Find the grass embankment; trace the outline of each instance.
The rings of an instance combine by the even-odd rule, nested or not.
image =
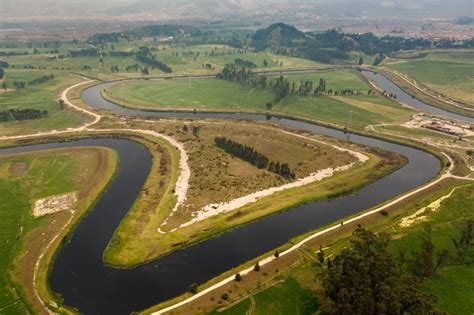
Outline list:
[[[379,95],[337,96],[303,96],[292,94],[273,106],[272,110],[266,109],[266,104],[274,100],[274,93],[268,88],[264,90],[233,82],[217,79],[197,79],[193,80],[141,81],[117,84],[101,93],[105,98],[115,103],[134,108],[157,110],[220,111],[245,111],[275,114],[288,114],[302,116],[343,126],[348,126],[352,128],[362,128],[368,125],[386,123],[392,123],[408,120],[414,111],[403,107],[396,102]],[[350,89],[366,94],[370,88],[364,79],[355,72],[340,70],[308,74],[291,74],[286,76],[290,81],[311,80],[317,85],[320,78],[324,78],[327,83],[326,88],[335,90]]]
[[[57,234],[64,235],[69,228],[65,226],[71,217],[71,212],[64,211],[36,218],[32,216],[32,206],[37,199],[73,191],[77,192],[78,202],[73,206],[74,210],[72,222],[76,222],[92,204],[111,178],[118,160],[114,151],[103,148],[70,148],[4,156],[0,157],[0,227],[1,232],[0,263],[0,314],[42,312],[42,308],[34,293],[34,286],[47,304],[54,299],[49,291],[46,278],[50,261],[62,237],[58,237],[48,249],[48,245]],[[36,280],[34,284],[33,277],[36,262],[44,251],[45,255],[41,261]]]
[[[254,167],[241,160],[230,157],[214,146],[213,141],[215,136],[225,136],[251,146],[267,155],[272,160],[288,163],[298,176],[302,177],[321,169],[343,165],[355,160],[352,156],[345,152],[338,151],[326,145],[282,133],[273,127],[259,125],[252,123],[242,123],[230,122],[223,124],[214,122],[204,123],[193,122],[188,125],[188,132],[183,132],[183,122],[166,123],[162,122],[160,131],[166,134],[170,134],[185,144],[190,157],[191,177],[186,203],[171,216],[167,225],[161,228],[165,231],[178,227],[192,218],[191,214],[200,210],[205,205],[231,200],[253,192],[286,183],[277,175]],[[347,171],[337,173],[322,181],[276,193],[239,209],[215,216],[164,235],[157,232],[157,228],[169,214],[173,204],[160,204],[155,200],[154,206],[141,209],[147,214],[137,215],[132,211],[122,223],[123,227],[119,227],[105,254],[105,261],[109,264],[122,267],[131,267],[151,260],[166,253],[189,245],[225,230],[302,203],[352,191],[392,171],[403,163],[403,159],[388,153],[372,151],[366,154],[372,159],[361,165],[357,165]],[[150,182],[149,193],[159,186],[157,182]],[[198,138],[191,131],[195,127],[201,127]],[[350,145],[351,149],[364,151],[359,147]],[[334,143],[334,140],[316,137]]]
[[[410,59],[409,56],[405,60],[403,54],[396,59],[388,59],[383,62],[383,66],[407,74],[411,77],[434,91],[441,93],[453,98],[474,106],[474,102],[472,96],[474,92],[474,75],[472,69],[474,65],[473,59],[474,55],[474,51],[465,51],[447,50],[445,51],[436,51],[428,52],[427,56],[423,58]]]
[[[61,109],[57,100],[64,89],[68,86],[82,81],[82,77],[67,73],[55,71],[32,71],[7,69],[6,82],[11,89],[15,80],[20,81],[29,81],[47,75],[54,74],[54,79],[43,83],[32,85],[27,85],[25,89],[11,90],[5,93],[0,93],[0,111],[12,109],[27,109],[48,110],[48,115],[42,118],[29,120],[17,121],[0,122],[0,136],[6,136],[36,133],[41,131],[58,130],[81,125],[86,119],[80,114],[67,107]]]
[[[473,219],[474,190],[471,182],[454,179],[448,179],[387,209],[388,215],[375,214],[360,221],[344,225],[335,230],[310,241],[297,251],[274,261],[257,272],[243,278],[241,282],[234,281],[186,305],[176,309],[175,313],[207,313],[228,307],[229,314],[244,314],[252,307],[249,298],[265,290],[272,294],[271,286],[282,279],[296,279],[300,287],[310,289],[313,293],[314,301],[321,300],[323,293],[320,276],[321,268],[316,264],[319,245],[323,246],[326,257],[331,257],[350,245],[347,239],[358,224],[377,232],[386,231],[392,234],[392,252],[396,255],[400,247],[408,249],[407,255],[411,256],[410,249],[417,249],[419,237],[424,223],[432,224],[434,240],[438,249],[449,248],[453,254],[450,236],[459,237],[460,229],[465,220]],[[466,266],[443,266],[437,276],[423,283],[420,287],[424,291],[436,294],[438,298],[437,308],[454,314],[472,314],[472,304],[466,302],[474,288],[466,275],[471,274],[474,267],[474,251],[471,247]],[[408,227],[399,226],[401,220],[449,193],[457,186],[464,186],[455,191],[450,198],[444,201],[436,211],[428,212],[425,221],[420,221]],[[171,301],[166,302],[146,310],[146,314],[181,300],[191,295],[188,293]],[[201,286],[205,288],[243,268],[242,265]],[[303,307],[307,304],[290,292],[286,297],[296,306]],[[268,253],[244,265],[251,266],[257,260],[272,254]],[[287,245],[283,246],[281,250],[300,240],[300,236]],[[286,309],[284,305],[279,309],[272,308],[272,312],[280,312]],[[221,299],[224,293],[228,293],[228,300]],[[457,277],[464,275],[462,281]],[[464,286],[462,290],[458,289],[460,285]]]

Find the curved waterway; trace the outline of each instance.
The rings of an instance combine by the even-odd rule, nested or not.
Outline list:
[[[117,151],[120,158],[117,175],[88,215],[79,223],[69,241],[60,250],[54,262],[49,279],[52,291],[62,294],[64,304],[75,307],[84,314],[124,314],[143,309],[186,292],[191,283],[202,283],[232,268],[285,243],[291,238],[374,206],[423,184],[434,178],[441,168],[440,161],[432,155],[419,150],[385,141],[355,134],[346,134],[341,131],[295,120],[255,114],[227,113],[188,113],[152,112],[128,109],[123,109],[123,114],[130,115],[195,118],[221,118],[255,120],[266,120],[287,126],[399,153],[408,158],[409,162],[401,169],[361,189],[355,194],[333,199],[304,204],[234,229],[182,250],[177,251],[154,261],[130,270],[115,269],[105,266],[102,261],[102,254],[113,233],[138,195],[150,169],[151,159],[149,152],[142,145],[130,140],[106,138],[102,139],[89,139],[72,142],[44,144],[0,150],[0,154],[77,146],[105,146]],[[121,113],[122,108],[103,99],[100,94],[101,89],[114,83],[109,82],[92,87],[84,91],[83,100],[93,107],[109,109]]]
[[[470,123],[474,123],[474,117],[470,117],[454,113],[425,103],[413,97],[408,94],[382,74],[378,73],[374,73],[369,71],[362,71],[363,74],[371,79],[383,90],[396,95],[398,100],[406,104],[428,113],[439,115],[450,118]]]

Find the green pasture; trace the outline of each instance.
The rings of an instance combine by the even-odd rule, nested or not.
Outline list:
[[[8,275],[12,267],[13,258],[18,254],[21,246],[22,235],[49,220],[48,217],[34,218],[31,214],[32,207],[35,200],[48,196],[69,192],[77,189],[73,177],[76,163],[72,157],[67,155],[35,157],[30,155],[23,157],[0,159],[0,242],[3,246],[0,246],[0,314],[21,314],[28,313],[10,281]],[[25,171],[19,171],[20,166]]]
[[[67,108],[61,110],[57,100],[62,91],[70,84],[80,82],[81,78],[75,75],[63,72],[43,70],[41,71],[25,71],[7,69],[6,74],[7,92],[2,91],[0,94],[0,110],[19,109],[36,109],[48,111],[48,116],[44,118],[31,120],[0,122],[0,134],[6,135],[30,133],[57,129],[57,130],[80,125],[84,120],[83,116]],[[28,85],[24,89],[15,90],[13,84],[14,80],[27,82],[33,79],[50,74],[55,75],[54,79],[40,84]]]
[[[356,128],[362,128],[367,125],[385,123],[409,119],[413,111],[402,107],[397,103],[380,95],[365,95],[341,97],[288,95],[285,99],[274,105],[271,111],[266,108],[266,104],[273,101],[275,97],[270,89],[253,88],[250,86],[218,79],[191,79],[187,80],[141,81],[127,83],[120,83],[108,89],[104,94],[117,103],[123,102],[124,106],[155,108],[159,109],[210,110],[236,111],[241,110],[287,113]],[[290,81],[311,80],[317,85],[319,78],[325,78],[328,90],[330,88],[337,90],[348,88],[366,93],[368,89],[365,81],[356,73],[345,71],[334,71],[318,73],[286,75]]]
[[[457,99],[473,104],[474,86],[474,51],[448,51],[444,52],[438,51],[428,53],[427,57],[416,59],[389,59],[384,61],[383,65],[408,75],[419,82],[436,91]]]
[[[232,315],[236,315],[240,314],[245,315],[250,308],[254,309],[252,314],[260,315],[271,314],[280,315],[290,314],[299,315],[312,314],[318,309],[318,303],[315,295],[310,289],[302,288],[295,278],[285,278],[284,282],[275,285],[251,297],[254,300],[251,302],[247,299],[224,311],[220,312],[215,311],[210,314],[215,315],[215,314]]]

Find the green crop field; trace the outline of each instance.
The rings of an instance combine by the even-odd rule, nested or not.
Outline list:
[[[430,52],[426,57],[418,59],[389,59],[384,61],[383,65],[395,70],[408,74],[409,76],[430,88],[436,91],[468,103],[474,104],[473,94],[474,96],[474,52],[454,52],[449,51],[445,52]]]
[[[80,82],[81,78],[75,75],[56,71],[33,71],[13,70],[7,69],[6,81],[9,91],[0,93],[0,111],[12,109],[35,109],[48,111],[47,117],[29,120],[17,121],[0,122],[0,135],[15,135],[38,132],[77,126],[83,123],[84,119],[83,116],[67,108],[61,110],[57,100],[61,92],[70,84]],[[14,80],[27,82],[39,77],[51,74],[55,75],[54,79],[43,83],[32,85],[27,84],[26,88],[16,90],[12,89]]]

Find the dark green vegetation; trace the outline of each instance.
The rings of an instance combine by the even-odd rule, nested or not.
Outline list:
[[[227,153],[246,161],[260,169],[268,169],[268,171],[278,174],[285,178],[294,179],[295,175],[290,169],[287,163],[282,163],[280,166],[280,162],[269,161],[267,157],[253,148],[249,146],[240,144],[230,139],[223,137],[218,137],[214,139],[216,145],[222,149]]]
[[[11,109],[7,111],[0,111],[0,121],[24,120],[34,119],[38,119],[44,117],[48,115],[48,111],[46,110],[41,111],[41,110],[34,109],[30,109],[26,108],[27,109]]]
[[[140,47],[138,52],[136,54],[136,59],[139,61],[148,65],[153,69],[158,69],[166,73],[170,73],[173,71],[170,67],[163,63],[155,59],[155,56],[151,54],[150,49],[147,47]]]
[[[323,285],[325,297],[321,310],[321,314],[420,314],[434,312],[434,298],[421,293],[416,287],[416,282],[409,276],[402,272],[400,266],[401,262],[397,264],[389,253],[388,248],[389,239],[387,234],[377,235],[359,226],[354,232],[350,248],[344,250],[333,259],[327,258],[327,268],[323,277]]]

